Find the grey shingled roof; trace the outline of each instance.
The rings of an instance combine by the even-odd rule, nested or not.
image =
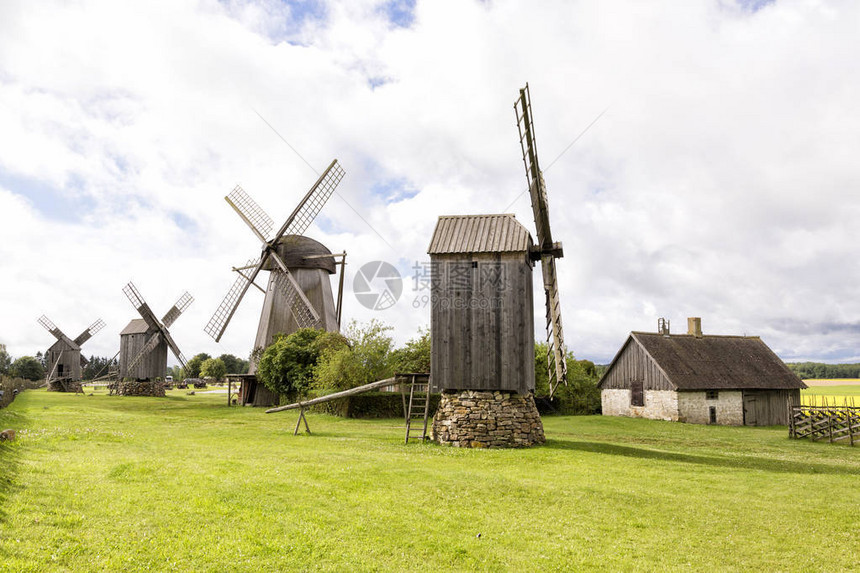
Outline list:
[[[655,333],[632,332],[631,337],[641,345],[663,371],[671,382],[678,390],[743,389],[801,389],[807,387],[759,337],[706,335],[700,338],[690,335],[663,335]]]
[[[146,322],[142,319],[132,319],[128,325],[121,331],[120,335],[139,334],[147,332],[149,328]]]
[[[516,220],[513,214],[440,216],[428,249],[429,254],[473,253],[492,252],[527,252],[532,243],[528,230]]]

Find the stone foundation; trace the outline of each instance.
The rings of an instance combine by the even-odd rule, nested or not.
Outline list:
[[[165,397],[165,383],[156,381],[123,381],[119,383],[118,394],[128,396],[144,396]]]
[[[545,443],[543,426],[532,395],[524,395],[503,391],[465,391],[444,391],[432,423],[431,436],[438,443],[461,447],[492,447],[503,448],[524,447]]]
[[[82,386],[81,381],[66,381],[64,386],[62,382],[58,381],[53,381],[48,384],[47,391],[62,392],[82,392]]]

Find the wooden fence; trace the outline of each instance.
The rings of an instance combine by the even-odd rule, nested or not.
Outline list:
[[[797,439],[808,438],[814,441],[827,440],[831,442],[838,442],[847,440],[852,446],[860,442],[860,407],[845,405],[841,406],[833,405],[823,405],[819,406],[811,405],[790,405],[789,436]]]

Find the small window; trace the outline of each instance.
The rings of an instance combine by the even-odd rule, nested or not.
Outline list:
[[[717,391],[711,390],[713,391],[706,391],[706,399],[709,400],[717,400],[718,398],[718,391]]]
[[[712,406],[710,407],[709,408],[709,424],[716,424],[717,422],[717,414],[716,407]]]
[[[633,380],[631,386],[631,406],[644,406],[644,395],[643,380]]]

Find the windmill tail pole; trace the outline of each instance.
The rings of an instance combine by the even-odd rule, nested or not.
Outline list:
[[[282,411],[309,407],[313,405],[347,397],[366,392],[382,387],[391,385],[395,383],[396,377],[392,377],[374,382],[339,392],[320,397],[303,402],[299,402],[266,410],[266,414]]]

